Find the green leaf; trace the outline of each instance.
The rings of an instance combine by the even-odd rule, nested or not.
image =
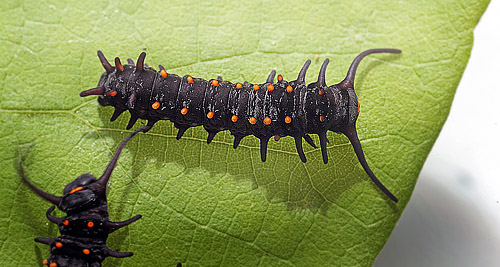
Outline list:
[[[187,265],[266,266],[370,265],[379,253],[409,200],[421,168],[448,114],[454,93],[470,55],[474,28],[489,1],[455,0],[431,1],[268,1],[264,2],[228,1],[129,1],[116,2],[94,1],[7,1],[1,5],[0,56],[0,166],[2,170],[0,193],[0,264],[34,265],[49,256],[48,246],[33,242],[34,237],[56,237],[58,228],[43,217],[49,204],[38,197],[23,184],[16,169],[20,157],[25,156],[24,167],[31,181],[50,193],[60,195],[64,186],[82,173],[101,174],[121,140],[130,132],[125,129],[129,114],[110,124],[111,108],[99,106],[95,98],[80,98],[78,92],[95,86],[103,70],[96,56],[96,50],[101,49],[108,57],[135,58],[144,50],[148,52],[146,61],[151,65],[163,64],[170,72],[209,79],[221,75],[228,81],[262,82],[273,68],[290,80],[294,79],[306,59],[313,59],[306,81],[315,81],[321,63],[327,56],[332,62],[327,73],[327,84],[341,81],[355,56],[366,49],[386,47],[403,49],[402,55],[371,55],[361,63],[356,80],[356,89],[361,104],[358,131],[368,162],[376,175],[401,201],[395,205],[374,186],[362,169],[346,137],[329,132],[329,164],[323,165],[320,150],[305,147],[308,163],[300,163],[291,137],[270,142],[267,163],[260,162],[258,139],[246,137],[237,150],[232,150],[232,136],[227,132],[219,133],[211,145],[206,144],[206,132],[200,127],[190,129],[180,141],[175,140],[176,132],[171,122],[161,121],[150,133],[140,135],[128,144],[113,175],[108,191],[111,220],[118,222],[142,213],[141,220],[111,235],[107,243],[111,248],[134,252],[134,256],[126,259],[106,259],[105,265],[126,265],[173,266],[180,261]]]

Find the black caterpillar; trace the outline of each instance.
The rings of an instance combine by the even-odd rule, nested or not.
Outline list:
[[[97,87],[81,92],[79,96],[99,95],[98,102],[103,106],[113,106],[115,110],[110,120],[114,121],[127,109],[131,115],[127,128],[131,128],[139,118],[148,120],[147,125],[151,127],[159,120],[171,120],[178,129],[177,139],[180,139],[188,128],[202,125],[208,133],[207,143],[210,143],[219,131],[229,130],[234,137],[234,149],[245,136],[253,135],[260,139],[260,152],[262,161],[266,161],[267,144],[270,138],[274,136],[275,141],[284,136],[294,136],[297,151],[301,160],[307,162],[302,147],[302,138],[312,146],[317,148],[309,134],[318,134],[324,163],[328,162],[326,147],[328,141],[326,135],[328,130],[347,135],[363,168],[375,184],[393,201],[399,201],[375,176],[366,162],[357,134],[355,125],[359,112],[359,103],[353,87],[355,75],[358,65],[365,56],[375,53],[402,53],[397,49],[373,49],[362,52],[354,59],[344,80],[337,84],[328,87],[325,82],[325,74],[329,60],[325,59],[321,67],[317,81],[306,85],[305,76],[311,61],[307,59],[296,80],[288,82],[279,74],[277,78],[278,82],[274,84],[275,70],[270,73],[264,84],[234,83],[223,81],[221,76],[216,79],[206,80],[189,76],[180,77],[174,74],[167,73],[163,66],[159,64],[159,72],[149,67],[144,63],[146,52],[141,53],[136,66],[130,58],[127,65],[122,65],[119,58],[115,57],[115,67],[111,66],[101,51],[96,52],[106,72],[102,74]]]
[[[51,215],[56,206],[51,206],[46,213],[48,220],[58,225],[61,236],[54,238],[36,238],[35,241],[50,246],[51,256],[42,263],[51,267],[72,266],[89,266],[94,267],[101,266],[101,262],[108,256],[120,258],[133,256],[133,252],[121,252],[112,250],[105,244],[109,234],[140,219],[142,215],[137,215],[130,219],[120,222],[110,222],[108,214],[106,192],[107,183],[123,148],[137,133],[149,130],[149,126],[144,126],[131,134],[123,140],[113,158],[99,180],[91,174],[84,174],[78,177],[64,188],[62,197],[51,195],[34,186],[26,177],[21,162],[20,167],[20,174],[25,183],[36,193],[41,197],[55,205],[62,211],[67,213],[66,217],[59,218]]]

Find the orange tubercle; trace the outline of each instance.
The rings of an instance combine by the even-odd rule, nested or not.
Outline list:
[[[182,108],[180,112],[181,112],[182,115],[186,115],[188,111],[188,109],[186,108]]]
[[[324,95],[324,90],[320,89],[318,92],[319,95]]]
[[[192,77],[190,76],[187,77],[187,82],[189,83],[193,83],[194,82]]]
[[[278,81],[282,81],[283,80],[283,76],[282,75],[278,75],[277,78]]]
[[[259,90],[259,85],[258,84],[254,84],[253,86],[253,90]]]
[[[85,255],[89,255],[90,253],[89,249],[83,249],[82,251]]]
[[[273,91],[274,90],[274,86],[272,84],[268,84],[267,86],[267,90],[269,91]]]
[[[64,245],[60,242],[58,242],[54,245],[58,248],[60,248]]]
[[[324,116],[320,116],[319,118],[320,122],[325,122],[326,118]]]
[[[53,262],[51,263],[50,263],[49,267],[57,267],[57,263]]]
[[[117,92],[115,91],[111,91],[107,93],[106,92],[106,96],[116,96],[117,94]]]
[[[152,108],[154,109],[158,109],[160,107],[160,103],[159,102],[155,102],[152,104]]]
[[[71,194],[72,194],[83,189],[84,189],[84,188],[80,186],[81,187],[77,187],[73,189],[68,193]]]
[[[286,90],[289,94],[290,93],[293,91],[293,88],[290,86],[287,86]]]
[[[214,112],[211,111],[207,113],[207,117],[208,119],[212,119],[214,115]]]
[[[216,80],[212,80],[212,85],[215,86],[219,86],[219,82]]]
[[[236,86],[237,90],[238,89],[244,88],[243,87],[241,83],[237,83]]]
[[[165,69],[162,69],[160,72],[161,76],[164,78],[168,77],[167,76],[167,73]]]
[[[291,119],[292,121],[291,117],[287,116],[285,118],[285,123],[289,124],[290,122],[291,124]]]
[[[63,225],[68,226],[69,225],[69,221],[68,220],[64,220],[63,223]]]
[[[94,224],[92,221],[89,221],[87,224],[88,227],[91,228],[95,225]]]
[[[267,118],[264,118],[263,122],[266,126],[267,125],[271,124],[271,119],[269,117],[265,117]]]
[[[254,123],[255,125],[257,121],[255,117],[251,117],[249,120],[249,122],[253,125]]]
[[[238,118],[238,116],[237,115],[233,115],[231,118],[232,122],[237,122]]]
[[[44,265],[48,265],[48,260],[46,259],[42,261],[43,266]]]

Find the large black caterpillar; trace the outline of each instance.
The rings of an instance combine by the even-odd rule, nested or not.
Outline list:
[[[326,136],[327,130],[347,135],[363,168],[375,184],[393,201],[399,201],[376,177],[367,164],[357,134],[355,125],[359,112],[359,103],[353,87],[355,75],[358,65],[365,56],[375,53],[402,53],[397,49],[373,49],[362,52],[354,59],[344,80],[332,86],[326,86],[325,75],[329,60],[325,59],[321,67],[317,82],[305,84],[306,72],[311,62],[307,60],[295,81],[285,81],[281,75],[277,76],[277,83],[273,83],[276,71],[272,70],[264,84],[236,83],[221,80],[222,78],[206,80],[187,75],[183,77],[168,73],[161,64],[158,72],[144,64],[146,53],[141,53],[136,66],[130,58],[127,65],[123,65],[118,57],[115,58],[115,67],[111,66],[101,51],[96,52],[105,70],[102,75],[97,87],[81,92],[79,96],[99,95],[98,102],[103,106],[113,106],[115,110],[110,120],[114,121],[127,109],[131,115],[127,128],[131,128],[139,118],[148,120],[147,125],[152,127],[158,120],[171,120],[178,129],[177,139],[180,139],[188,128],[202,125],[208,133],[207,143],[210,143],[219,131],[229,130],[234,137],[234,149],[245,136],[253,135],[260,139],[260,152],[262,161],[266,161],[267,146],[270,138],[274,136],[275,140],[285,136],[294,136],[297,151],[301,161],[306,162],[302,146],[302,138],[312,146],[317,148],[309,134],[318,134],[324,163],[328,162],[326,146],[328,141]]]
[[[36,193],[41,197],[55,205],[68,215],[64,217],[55,217],[51,215],[56,206],[51,206],[46,213],[48,220],[58,225],[61,236],[54,238],[36,238],[35,241],[50,246],[51,256],[42,263],[51,267],[70,266],[89,266],[94,267],[101,266],[101,262],[108,256],[120,258],[133,256],[133,252],[121,252],[112,250],[105,244],[109,234],[140,219],[142,215],[137,215],[127,220],[120,222],[110,222],[108,214],[106,192],[107,183],[123,148],[138,132],[150,130],[148,126],[143,126],[123,140],[113,158],[99,180],[91,174],[83,174],[64,187],[62,197],[52,195],[45,192],[35,186],[27,179],[21,161],[20,168],[20,174],[25,183]]]

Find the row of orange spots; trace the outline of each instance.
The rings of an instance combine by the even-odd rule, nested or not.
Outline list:
[[[243,87],[241,83],[237,83],[236,86],[237,90],[238,89],[244,88]]]
[[[219,82],[216,80],[212,80],[212,85],[215,86],[219,86]]]
[[[117,94],[117,92],[115,91],[111,91],[107,93],[106,92],[106,96],[116,96]]]
[[[253,86],[253,90],[256,90],[254,91],[259,90],[259,85],[258,84],[254,84]]]
[[[293,91],[293,88],[290,86],[287,86],[286,90],[289,94],[290,93]]]
[[[193,83],[193,78],[190,76],[187,77],[187,82],[189,83]]]
[[[269,91],[273,91],[274,90],[274,86],[272,84],[268,84],[267,86],[267,90]]]
[[[162,69],[160,72],[161,76],[164,78],[168,77],[167,76],[167,73],[165,69]]]
[[[267,125],[271,124],[272,120],[268,117],[265,117],[263,121],[264,124]],[[208,119],[212,119],[214,116],[214,112],[211,111],[207,113],[207,117]],[[248,121],[252,124],[256,124],[257,121],[255,117],[251,117]],[[233,122],[237,122],[238,121],[238,117],[237,115],[233,115],[231,118],[232,123]],[[186,108],[181,109],[181,115],[186,115],[188,111],[188,109]],[[291,123],[291,118],[288,116],[285,117],[285,122],[288,123],[286,124]],[[325,120],[323,116],[320,116],[320,120],[323,122]]]
[[[73,189],[68,193],[71,194],[72,194],[83,189],[84,189],[84,188],[80,186],[81,187],[77,187]]]

